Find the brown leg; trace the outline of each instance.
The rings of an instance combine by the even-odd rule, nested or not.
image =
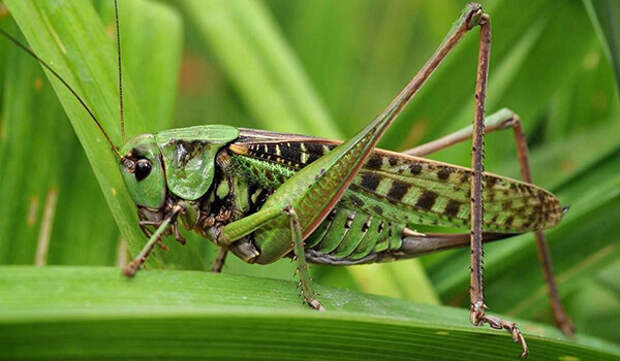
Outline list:
[[[161,237],[175,219],[176,215],[183,210],[183,205],[177,204],[172,207],[171,211],[159,225],[157,229],[151,236],[137,257],[124,267],[122,271],[125,276],[132,277],[146,261],[148,257],[151,253],[155,245],[161,243]]]
[[[223,266],[224,266],[228,250],[226,247],[222,247],[221,249],[220,247],[220,251],[216,260],[215,261],[211,271],[215,273],[221,273]]]
[[[504,329],[511,333],[515,342],[521,343],[522,351],[521,357],[525,358],[528,354],[527,345],[516,324],[484,314],[487,307],[484,302],[482,264],[483,253],[482,248],[482,226],[483,206],[482,199],[483,152],[485,127],[484,120],[488,67],[490,52],[490,21],[487,14],[483,14],[479,23],[480,29],[479,53],[475,97],[475,102],[473,132],[472,167],[474,173],[471,182],[471,233],[470,284],[470,312],[471,322],[477,326],[487,323],[491,328]]]
[[[574,335],[575,328],[565,311],[557,290],[557,286],[553,272],[552,262],[547,241],[543,231],[536,231],[535,236],[539,258],[547,286],[548,294],[551,308],[557,327],[568,336]],[[501,109],[501,110],[485,118],[485,134],[497,130],[512,128],[514,133],[516,149],[522,179],[528,183],[532,183],[531,171],[529,162],[528,149],[525,135],[522,128],[520,119],[518,115],[508,109]],[[469,126],[458,131],[438,139],[411,149],[404,153],[416,156],[424,156],[471,138],[473,133],[473,127]]]
[[[473,126],[469,126],[437,139],[402,152],[403,153],[409,155],[422,157],[446,148],[458,143],[471,139],[473,134]],[[502,109],[486,117],[485,116],[484,125],[485,134],[488,134],[494,131],[508,128],[514,126],[516,115],[510,109]]]
[[[548,243],[543,231],[536,231],[535,236],[538,254],[547,286],[550,304],[555,322],[559,329],[568,336],[572,336],[575,331],[575,327],[565,311],[558,292],[557,286],[553,272],[553,268]],[[523,131],[519,117],[515,113],[513,126],[518,158],[522,177],[525,182],[532,183],[531,169],[529,163],[528,149],[525,135]]]

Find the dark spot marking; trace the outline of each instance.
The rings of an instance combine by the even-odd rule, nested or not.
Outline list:
[[[505,225],[509,227],[512,226],[513,220],[514,222],[514,217],[512,216],[510,216],[506,219],[505,224]]]
[[[451,169],[446,167],[442,167],[437,173],[437,175],[438,179],[443,180],[447,180],[449,177],[452,171]]]
[[[345,229],[350,229],[352,223],[355,218],[356,214],[355,212],[350,212],[347,217],[347,219],[344,225]]]
[[[298,164],[301,163],[301,154],[300,148],[298,143],[293,143],[288,146],[285,144],[280,144],[280,157]]]
[[[393,167],[397,165],[398,161],[398,159],[394,157],[390,157],[389,159],[388,157],[389,165]]]
[[[539,200],[541,204],[546,204],[547,197],[544,191],[539,191],[537,195],[537,197]]]
[[[378,233],[382,233],[383,230],[385,225],[383,221],[381,221],[378,227]]]
[[[323,145],[319,143],[309,142],[310,143],[305,143],[306,148],[309,153],[316,153],[320,156],[321,155],[323,155]]]
[[[267,153],[276,155],[276,149],[275,144],[271,143],[272,144],[266,144],[267,146]]]
[[[469,174],[467,173],[463,173],[462,177],[460,178],[460,182],[463,183],[465,183],[469,181]]]
[[[301,152],[301,142],[287,142],[286,145],[286,147],[291,149],[295,151]]]
[[[363,175],[362,173],[361,187],[369,191],[375,191],[378,186],[380,181],[380,177],[374,174],[370,173],[364,173]]]
[[[399,201],[404,197],[408,190],[410,185],[404,182],[398,180],[394,180],[390,189],[387,195],[390,199],[394,200]]]
[[[321,155],[316,153],[308,153],[308,159],[306,163],[307,164],[311,163],[317,160],[321,157]]]
[[[423,209],[430,210],[433,206],[438,196],[438,194],[430,191],[425,191],[419,198],[416,204],[416,206]]]
[[[449,217],[456,217],[459,211],[461,203],[457,201],[453,200],[450,200],[447,205],[445,209],[444,214]]]
[[[485,186],[488,187],[494,187],[498,180],[498,178],[487,176],[485,178]]]
[[[275,179],[272,171],[270,170],[266,170],[265,172],[265,176],[267,180],[272,181],[276,180]]]
[[[364,206],[364,201],[358,197],[354,195],[350,195],[349,198],[353,204],[357,207],[361,207]]]
[[[334,208],[329,214],[327,218],[327,220],[331,222],[332,221],[333,221],[336,215],[336,208]]]
[[[371,219],[368,219],[362,226],[361,230],[363,233],[367,232],[371,224]]]
[[[382,165],[382,159],[379,155],[375,154],[372,154],[368,160],[366,164],[366,168],[375,170],[376,169],[380,169]]]
[[[323,154],[323,149],[321,144],[315,143],[304,143],[305,146],[307,150],[308,158],[306,164],[311,163],[320,158]]]
[[[373,211],[379,215],[382,215],[383,213],[383,208],[377,205],[374,205],[372,208]]]
[[[411,174],[416,175],[420,173],[422,169],[422,167],[420,164],[416,163],[412,164],[411,163],[410,168]]]

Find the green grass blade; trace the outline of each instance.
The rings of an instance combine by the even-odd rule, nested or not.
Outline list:
[[[294,283],[257,278],[184,271],[145,271],[132,280],[122,279],[117,269],[105,268],[50,267],[42,269],[13,266],[0,269],[0,345],[3,359],[127,359],[150,358],[190,359],[371,360],[458,360],[474,358],[478,360],[514,360],[521,351],[507,333],[469,326],[467,311],[447,307],[418,305],[408,302],[321,287],[319,291],[328,311],[320,313],[301,305]],[[578,336],[574,342],[567,341],[556,329],[523,321],[522,328],[526,333],[531,352],[530,360],[611,360],[620,357],[620,348],[586,336]]]
[[[85,2],[62,3],[40,2],[7,1],[10,10],[33,50],[41,57],[51,64],[75,89],[91,107],[114,141],[119,142],[117,99],[116,83],[114,78],[115,70],[113,61],[114,57],[111,40],[106,37],[103,25],[91,5]],[[137,220],[135,212],[131,211],[132,203],[122,184],[116,161],[104,139],[86,113],[64,87],[55,79],[50,79],[59,97],[83,146],[108,203],[123,234],[128,240],[137,240],[140,236],[134,224]],[[128,119],[137,120],[135,106],[128,106]],[[90,35],[87,42],[83,36],[88,31]],[[133,105],[129,96],[128,103]]]
[[[605,50],[605,54],[611,59],[615,70],[616,83],[620,88],[620,5],[617,1],[609,0],[583,0],[585,6],[592,22],[602,43]]]
[[[6,72],[3,94],[2,113],[3,117],[0,156],[3,171],[0,175],[0,197],[7,206],[0,209],[0,263],[34,264],[37,243],[48,244],[53,223],[61,176],[64,151],[62,144],[72,150],[74,143],[66,119],[48,83],[44,81],[40,67],[15,47],[7,49],[6,64],[11,70]],[[40,154],[53,155],[56,159],[51,162]]]
[[[151,130],[163,130],[170,128],[177,94],[178,72],[181,56],[181,48],[183,44],[182,21],[179,14],[170,7],[164,4],[151,1],[139,0],[132,0],[119,3],[119,12],[123,65],[127,72],[128,81],[138,89],[134,94],[143,116],[147,121]],[[114,23],[114,10],[112,1],[99,0],[98,7],[107,30],[113,29]]]
[[[105,26],[89,2],[65,2],[43,1],[33,2],[7,1],[10,10],[33,50],[55,68],[75,89],[92,109],[114,141],[120,144],[116,59],[113,38],[106,34],[111,24]],[[178,64],[180,37],[179,19],[166,8],[142,0],[122,10],[125,16],[124,27],[128,33],[128,40],[136,42],[135,49],[142,51],[147,47],[138,45],[156,39],[160,46],[178,50],[176,55],[150,58],[154,65],[143,68],[135,61],[126,64],[124,84],[125,100],[125,116],[129,136],[168,127],[172,119],[167,119],[165,125],[162,116],[143,118],[140,108],[163,109],[163,117],[170,113],[174,102],[174,87],[169,85],[176,83],[176,71],[154,73],[159,69],[173,69]],[[140,249],[145,239],[137,226],[135,206],[127,194],[119,174],[117,162],[101,134],[78,103],[56,79],[51,79],[52,83],[90,162],[107,202],[124,237],[132,250]],[[180,267],[202,267],[197,246],[170,253],[166,260]],[[144,87],[168,85],[161,93],[165,100],[161,108],[151,106],[159,101],[144,94],[138,97],[133,96],[140,91],[133,87],[133,72],[144,71],[146,79],[137,77]],[[141,29],[132,26],[131,19],[139,19],[143,12],[149,14],[150,27],[157,30],[149,33],[152,38],[135,34]],[[130,59],[140,59],[144,56],[141,52],[135,53],[130,49],[123,54]]]
[[[327,112],[306,78],[298,62],[278,31],[268,11],[261,2],[229,1],[200,1],[184,0],[179,2],[185,13],[195,25],[219,61],[232,83],[241,95],[243,100],[262,126],[268,129],[298,133],[320,134],[329,137],[340,138],[340,132],[329,119]]]

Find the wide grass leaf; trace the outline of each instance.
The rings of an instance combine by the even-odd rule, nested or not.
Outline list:
[[[319,313],[301,304],[293,283],[266,279],[185,271],[144,271],[132,280],[123,279],[117,268],[50,267],[43,269],[13,266],[0,269],[0,345],[3,359],[141,359],[198,359],[227,360],[241,359],[298,360],[459,360],[470,358],[481,360],[514,360],[521,351],[507,333],[469,325],[467,311],[439,306],[425,306],[398,300],[321,287],[319,291],[328,311]],[[620,348],[586,336],[580,336],[574,341],[568,341],[555,329],[523,321],[522,327],[527,337],[531,352],[530,360],[611,360],[620,357]]]
[[[600,38],[605,50],[605,54],[612,60],[615,70],[616,82],[620,87],[620,5],[617,1],[611,0],[583,0],[591,20]]]
[[[39,1],[35,2],[7,1],[11,13],[34,51],[51,65],[80,95],[93,111],[116,145],[120,145],[117,72],[113,37],[108,35],[108,30],[114,28],[110,22],[106,27],[90,2],[73,2]],[[130,62],[125,70],[124,88],[125,100],[125,117],[127,121],[127,132],[129,136],[169,127],[172,119],[162,120],[162,116],[143,118],[141,110],[161,101],[145,96],[154,92],[142,92],[134,88],[132,72],[144,71],[150,81],[140,77],[141,87],[168,85],[161,93],[164,99],[162,105],[156,108],[169,115],[174,103],[174,87],[180,40],[179,18],[169,8],[146,1],[132,1],[133,6],[122,7],[129,41],[133,41],[136,52],[145,49],[139,45],[156,40],[161,46],[177,50],[177,56],[151,57],[152,66],[141,68],[139,62]],[[64,87],[49,74],[50,79],[80,141],[122,235],[134,252],[144,243],[144,237],[137,226],[135,206],[127,194],[118,170],[118,161],[114,156],[104,138],[86,112]],[[187,247],[178,251],[167,254],[167,262],[177,267],[203,268],[198,246]],[[149,37],[136,35],[141,29],[130,26],[132,19],[139,19],[143,12],[149,13],[152,29]],[[144,57],[142,53],[134,53],[130,50],[124,54],[131,59]],[[152,262],[158,262],[158,256],[152,258]],[[160,69],[173,69],[162,73]],[[133,95],[141,92],[139,98]]]

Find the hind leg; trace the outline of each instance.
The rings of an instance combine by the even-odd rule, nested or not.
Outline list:
[[[538,254],[547,287],[551,310],[557,327],[564,333],[569,336],[574,335],[575,327],[565,311],[557,289],[557,284],[553,272],[553,266],[547,240],[543,231],[535,231],[535,236]],[[509,109],[502,109],[485,118],[485,134],[498,130],[512,128],[514,133],[516,150],[522,178],[526,183],[532,183],[531,169],[529,162],[529,153],[526,139],[519,116]],[[424,156],[472,138],[473,132],[473,127],[469,126],[458,131],[403,152],[415,156]]]

